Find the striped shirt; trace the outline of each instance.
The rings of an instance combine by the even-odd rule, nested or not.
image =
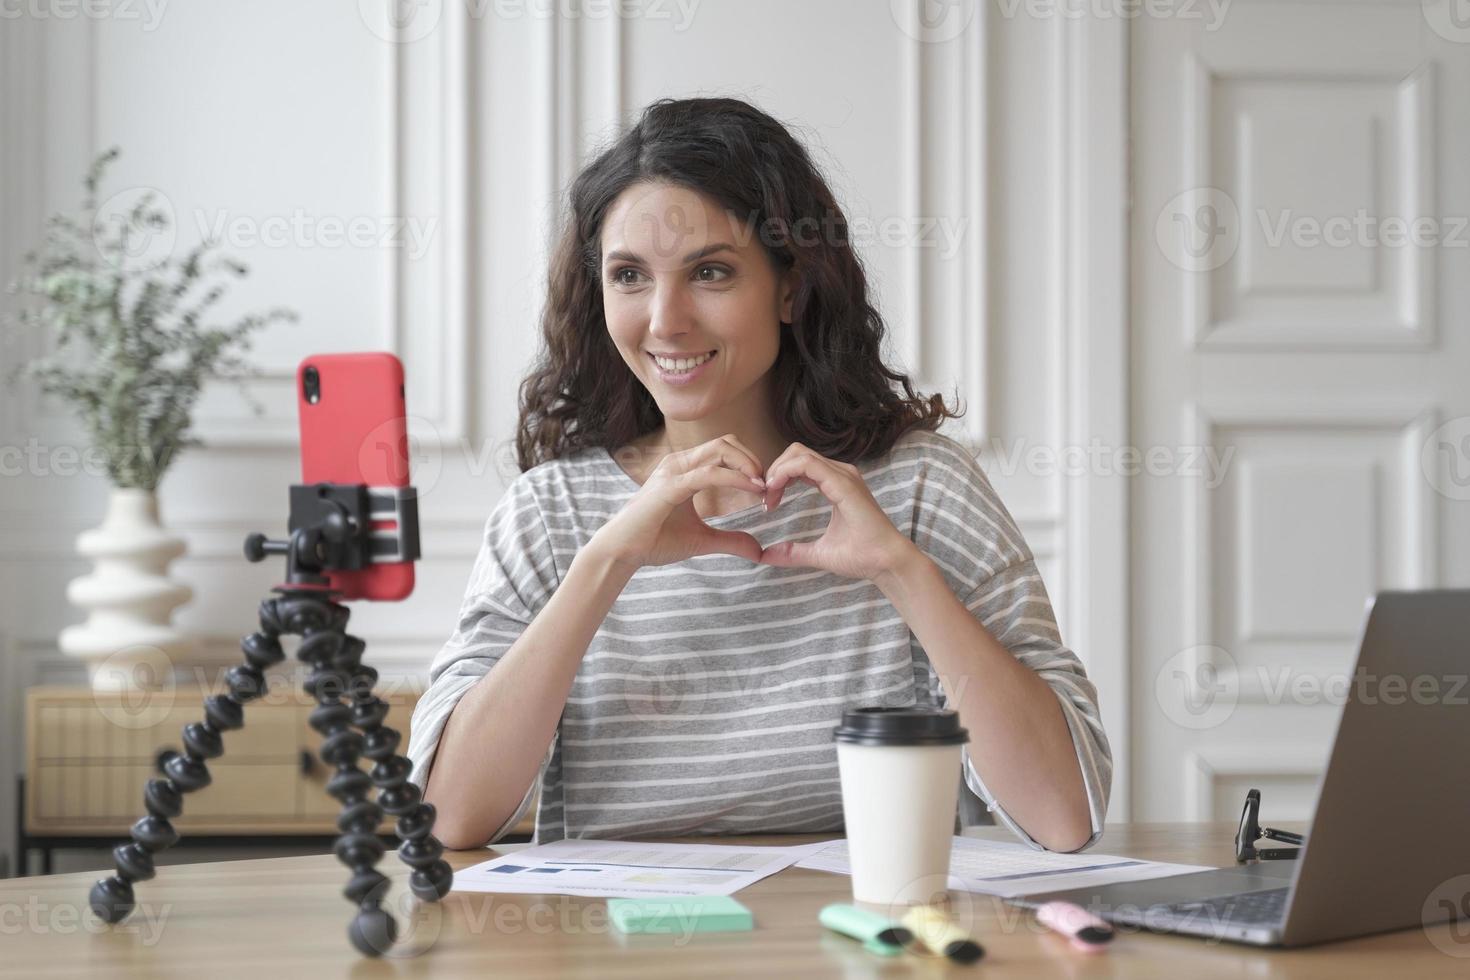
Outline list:
[[[584,655],[536,782],[493,840],[517,823],[538,795],[534,839],[839,831],[844,824],[833,732],[845,707],[865,705],[949,705],[948,697],[920,644],[876,585],[816,569],[767,566],[729,555],[705,555],[671,565],[639,568],[615,601]],[[1100,836],[1110,791],[1112,759],[1092,684],[1078,658],[1063,644],[1034,556],[977,462],[958,442],[928,430],[910,429],[886,455],[857,464],[875,499],[893,522],[933,560],[956,596],[1007,649],[1045,680],[1059,700],[1083,774],[1091,816],[1090,846]],[[409,749],[414,783],[424,787],[447,719],[464,692],[488,675],[557,588],[578,551],[641,487],[599,447],[545,462],[519,475],[492,510],[468,585],[457,627],[430,667],[430,685],[413,713]],[[705,520],[711,527],[749,532],[763,545],[822,536],[832,507],[814,486],[792,482],[774,512],[759,504]],[[965,752],[962,791],[978,815],[981,804],[1028,845],[1041,848],[997,803]]]

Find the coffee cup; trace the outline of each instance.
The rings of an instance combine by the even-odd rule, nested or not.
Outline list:
[[[862,707],[845,710],[835,733],[854,900],[882,905],[930,903],[946,888],[955,826],[963,745],[969,740],[955,710],[917,707]]]

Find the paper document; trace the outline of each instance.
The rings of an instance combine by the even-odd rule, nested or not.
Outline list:
[[[951,855],[949,888],[1009,898],[1055,890],[1170,876],[1211,869],[1206,867],[1152,862],[1131,858],[1087,852],[1075,854],[1034,850],[1018,842],[1001,842],[956,836]],[[796,862],[795,866],[844,874],[851,874],[846,840],[838,840]]]
[[[828,841],[790,847],[675,844],[568,839],[520,850],[454,873],[453,891],[579,895],[597,897],[639,897],[655,895],[728,896],[833,843]]]

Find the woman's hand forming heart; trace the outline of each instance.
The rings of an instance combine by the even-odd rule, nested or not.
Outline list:
[[[874,498],[856,465],[829,459],[794,441],[766,471],[765,501],[767,512],[779,506],[785,487],[794,480],[812,484],[832,505],[832,515],[826,532],[815,541],[781,541],[763,549],[758,561],[763,564],[785,567],[815,567],[846,577],[873,580],[896,567],[918,547],[899,531]]]

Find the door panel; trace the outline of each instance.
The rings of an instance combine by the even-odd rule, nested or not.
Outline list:
[[[1440,33],[1419,3],[1236,3],[1213,30],[1196,18],[1139,16],[1132,33],[1133,269],[1132,410],[1134,441],[1145,453],[1164,446],[1180,465],[1135,479],[1133,487],[1134,757],[1136,819],[1235,819],[1246,786],[1260,785],[1271,820],[1308,817],[1354,663],[1366,600],[1377,590],[1466,583],[1470,516],[1455,473],[1470,475],[1469,231],[1470,198],[1463,166],[1470,128],[1454,97],[1470,84],[1470,42]]]

